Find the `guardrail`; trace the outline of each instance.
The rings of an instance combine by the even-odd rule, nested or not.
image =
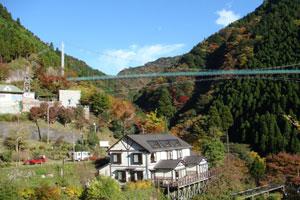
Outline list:
[[[156,186],[165,187],[171,187],[169,188],[178,187],[182,187],[196,183],[209,179],[211,175],[210,171],[206,171],[208,172],[196,174],[185,176],[181,178],[176,179],[168,178],[162,178],[156,177],[153,181]]]

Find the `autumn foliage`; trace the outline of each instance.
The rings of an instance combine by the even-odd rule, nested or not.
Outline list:
[[[300,155],[284,153],[282,151],[282,153],[270,155],[266,158],[267,166],[268,171],[267,180],[271,182],[283,182],[287,181],[297,185],[300,185]]]
[[[38,76],[38,78],[40,82],[40,86],[49,90],[51,92],[56,94],[59,89],[64,89],[69,87],[71,82],[67,81],[66,77],[56,76],[52,75],[48,75],[45,73],[40,73]]]

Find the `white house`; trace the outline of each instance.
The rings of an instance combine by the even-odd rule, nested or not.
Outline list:
[[[80,90],[59,90],[59,100],[61,103],[61,105],[67,108],[68,107],[76,107],[80,104],[81,92]]]
[[[22,105],[23,91],[13,85],[0,85],[0,114],[17,114],[21,112],[22,110]]]
[[[137,134],[133,135],[126,135],[107,150],[110,157],[110,162],[100,168],[99,174],[113,177],[121,183],[140,180],[149,179],[158,182],[162,184],[166,183],[171,184],[178,184],[185,180],[191,180],[192,177],[194,181],[199,181],[208,179],[208,163],[204,157],[197,155],[192,155],[191,150],[191,146],[187,143],[179,138],[169,134]]]

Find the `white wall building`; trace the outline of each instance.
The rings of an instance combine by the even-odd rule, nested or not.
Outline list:
[[[169,134],[137,134],[135,135],[127,135],[109,148],[108,151],[110,158],[110,162],[100,168],[99,173],[101,175],[111,176],[122,183],[130,181],[134,181],[148,179],[155,181],[167,182],[169,183],[192,177],[198,177],[204,179],[208,179],[208,164],[205,158],[201,156],[191,154],[191,146],[187,143],[179,138]]]
[[[23,91],[16,87],[17,86],[9,85],[0,85],[0,114],[17,114],[21,112],[22,110],[22,103]]]
[[[68,107],[76,107],[80,104],[81,92],[80,90],[59,90],[59,100],[61,103],[61,105],[67,108]]]

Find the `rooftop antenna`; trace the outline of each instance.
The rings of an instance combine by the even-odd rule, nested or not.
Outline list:
[[[61,46],[61,76],[64,76],[64,63],[65,65],[64,60],[64,44],[62,41]]]

